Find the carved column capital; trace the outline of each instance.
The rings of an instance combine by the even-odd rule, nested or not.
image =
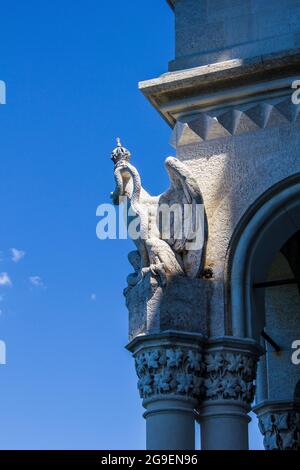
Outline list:
[[[149,398],[154,396],[171,395],[171,394],[198,399],[200,397],[203,384],[203,379],[201,378],[202,360],[201,354],[196,349],[178,347],[175,345],[172,347],[166,347],[154,348],[144,352],[140,352],[135,359],[136,369],[139,380],[138,385],[140,394],[143,399]]]
[[[138,387],[145,411],[144,416],[146,423],[147,449],[154,450],[191,450],[195,448],[195,420],[197,416],[196,408],[202,391],[203,381],[201,376],[203,363],[202,358],[202,350],[203,338],[201,334],[171,330],[161,333],[136,336],[126,348],[133,353],[138,379]]]
[[[264,445],[266,450],[300,450],[300,404],[291,402],[265,402],[254,408],[254,412],[258,415],[259,421],[259,428],[264,438]]]
[[[170,399],[191,400],[197,403],[203,393],[204,381],[202,377],[203,369],[203,357],[201,343],[202,338],[201,335],[190,335],[173,332],[168,332],[164,334],[150,335],[136,339],[128,347],[133,353],[135,360],[135,365],[138,378],[138,388],[141,397],[146,403],[150,401],[168,398]]]
[[[240,400],[245,402],[251,404],[254,398],[255,391],[255,387],[253,383],[256,373],[256,361],[251,357],[245,354],[238,353],[214,352],[205,355],[205,399],[221,399]]]
[[[259,345],[254,340],[232,337],[209,338],[205,346],[203,379],[204,377],[204,392],[197,411],[201,425],[201,449],[206,450],[248,450],[248,429],[250,405],[254,397],[255,389],[256,365],[261,352]]]
[[[259,351],[257,346],[254,342],[250,342],[246,340],[237,341],[233,339],[225,338],[221,338],[216,341],[209,342],[204,358],[204,371],[203,375],[204,381],[204,391],[203,400],[206,401],[231,401],[240,402],[246,405],[250,405],[253,401],[255,393],[255,383],[257,363],[259,356]]]
[[[134,355],[140,395],[144,401],[166,397],[173,397],[193,399],[199,404],[206,403],[210,401],[232,401],[249,406],[254,399],[255,387],[256,367],[260,352],[255,342],[226,337],[215,340],[204,341],[201,335],[176,332],[165,332],[167,333],[141,336],[131,342],[128,348]]]

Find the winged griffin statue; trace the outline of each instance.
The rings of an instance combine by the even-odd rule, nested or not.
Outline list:
[[[203,209],[203,198],[197,182],[186,166],[176,158],[170,157],[166,159],[165,165],[170,178],[170,188],[161,195],[152,197],[142,186],[141,178],[137,170],[129,161],[131,156],[130,152],[121,145],[120,139],[117,139],[117,146],[113,151],[111,157],[114,163],[114,174],[116,185],[115,191],[111,195],[114,204],[118,205],[121,197],[126,199],[132,218],[138,218],[139,236],[134,239],[138,251],[129,253],[129,260],[135,270],[135,274],[128,277],[128,284],[132,287],[144,278],[146,273],[150,273],[155,277],[160,279],[163,286],[167,283],[169,278],[175,276],[186,276],[193,278],[200,276],[202,271],[206,236],[206,226],[205,222],[197,228],[197,223],[194,209],[198,206]],[[166,238],[164,235],[161,220],[159,214],[162,207],[175,207],[180,208],[181,216],[177,222],[172,222],[172,227]],[[183,225],[186,212],[185,207],[193,208],[189,213],[191,221],[191,226],[187,234],[185,229],[178,231],[178,223]],[[202,243],[195,248],[189,248],[197,235],[195,228],[202,231]],[[175,235],[180,232],[180,237]]]

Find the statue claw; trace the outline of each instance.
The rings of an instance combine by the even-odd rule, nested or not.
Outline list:
[[[147,273],[148,273],[152,270],[151,269],[150,267],[143,267],[145,268],[141,268],[141,269],[138,276],[137,284],[142,282]]]
[[[163,263],[161,263],[157,265],[154,264],[150,265],[150,269],[153,276],[158,277],[160,278],[162,286],[165,286],[167,283],[167,279]]]
[[[137,284],[141,283],[146,275],[150,272],[155,278],[159,277],[161,281],[162,286],[165,286],[167,283],[167,279],[164,268],[163,264],[155,265],[156,264],[151,264],[151,265],[147,267],[143,267],[140,271],[139,275],[138,276]]]

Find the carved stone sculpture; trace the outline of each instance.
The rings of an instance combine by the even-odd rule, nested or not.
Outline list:
[[[165,163],[171,182],[170,189],[158,196],[153,197],[142,187],[140,175],[135,167],[129,162],[131,154],[117,139],[117,146],[113,151],[111,157],[114,163],[115,190],[111,196],[114,204],[124,203],[127,220],[128,232],[138,249],[130,253],[128,257],[134,271],[127,279],[128,286],[124,292],[129,313],[129,334],[130,340],[140,334],[152,333],[172,329],[177,330],[186,329],[206,335],[206,303],[208,286],[202,278],[210,277],[203,270],[207,233],[202,194],[197,183],[185,165],[175,158],[169,157]],[[134,234],[132,228],[136,229]]]
[[[194,278],[200,275],[203,264],[203,257],[206,237],[204,223],[202,227],[196,224],[201,221],[196,219],[196,207],[203,207],[203,199],[199,186],[185,165],[175,158],[169,156],[165,163],[170,179],[171,185],[169,190],[158,196],[153,197],[142,187],[140,175],[137,170],[129,161],[131,155],[129,151],[123,147],[118,138],[118,145],[112,153],[112,159],[115,165],[114,173],[116,188],[112,196],[113,203],[118,205],[121,198],[126,198],[129,202],[129,211],[131,218],[137,219],[135,226],[139,225],[139,237],[134,240],[137,247],[140,258],[135,254],[133,263],[137,275],[135,279],[137,283],[146,273],[151,272],[154,276],[159,277],[162,284],[166,284],[170,277],[184,275]],[[170,227],[166,237],[164,231],[165,227],[161,221],[159,212],[164,208],[171,208],[176,207],[178,219],[177,223],[170,220]],[[187,207],[190,207],[190,227],[186,221]],[[197,247],[193,248],[192,244],[195,240],[196,236],[201,238]],[[130,277],[129,287],[134,284],[134,278]]]

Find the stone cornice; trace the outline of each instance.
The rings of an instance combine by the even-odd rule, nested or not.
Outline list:
[[[205,346],[206,350],[210,352],[218,351],[221,352],[226,351],[228,352],[237,351],[241,353],[250,353],[258,357],[264,354],[265,352],[264,348],[259,345],[254,339],[248,338],[242,338],[231,336],[223,336],[219,337],[211,337],[205,341]]]
[[[136,353],[145,348],[150,347],[154,347],[158,344],[163,346],[167,346],[171,344],[175,344],[185,346],[188,344],[196,344],[201,345],[205,339],[202,334],[196,333],[190,333],[177,330],[168,330],[162,333],[157,333],[146,335],[140,335],[135,337],[126,347],[126,349],[133,353]]]
[[[176,72],[167,73],[156,79],[140,82],[139,88],[168,123],[173,128],[176,120],[182,116],[233,105],[249,103],[254,100],[282,96],[286,96],[292,92],[291,87],[292,81],[300,77],[300,50],[293,50],[280,54],[272,55],[265,57],[257,57],[248,61],[238,60],[232,60],[220,63],[203,66]]]
[[[252,410],[255,414],[260,415],[270,413],[270,410],[275,413],[286,412],[291,411],[295,411],[300,413],[300,400],[294,399],[296,400],[266,400],[258,404],[252,408]]]

